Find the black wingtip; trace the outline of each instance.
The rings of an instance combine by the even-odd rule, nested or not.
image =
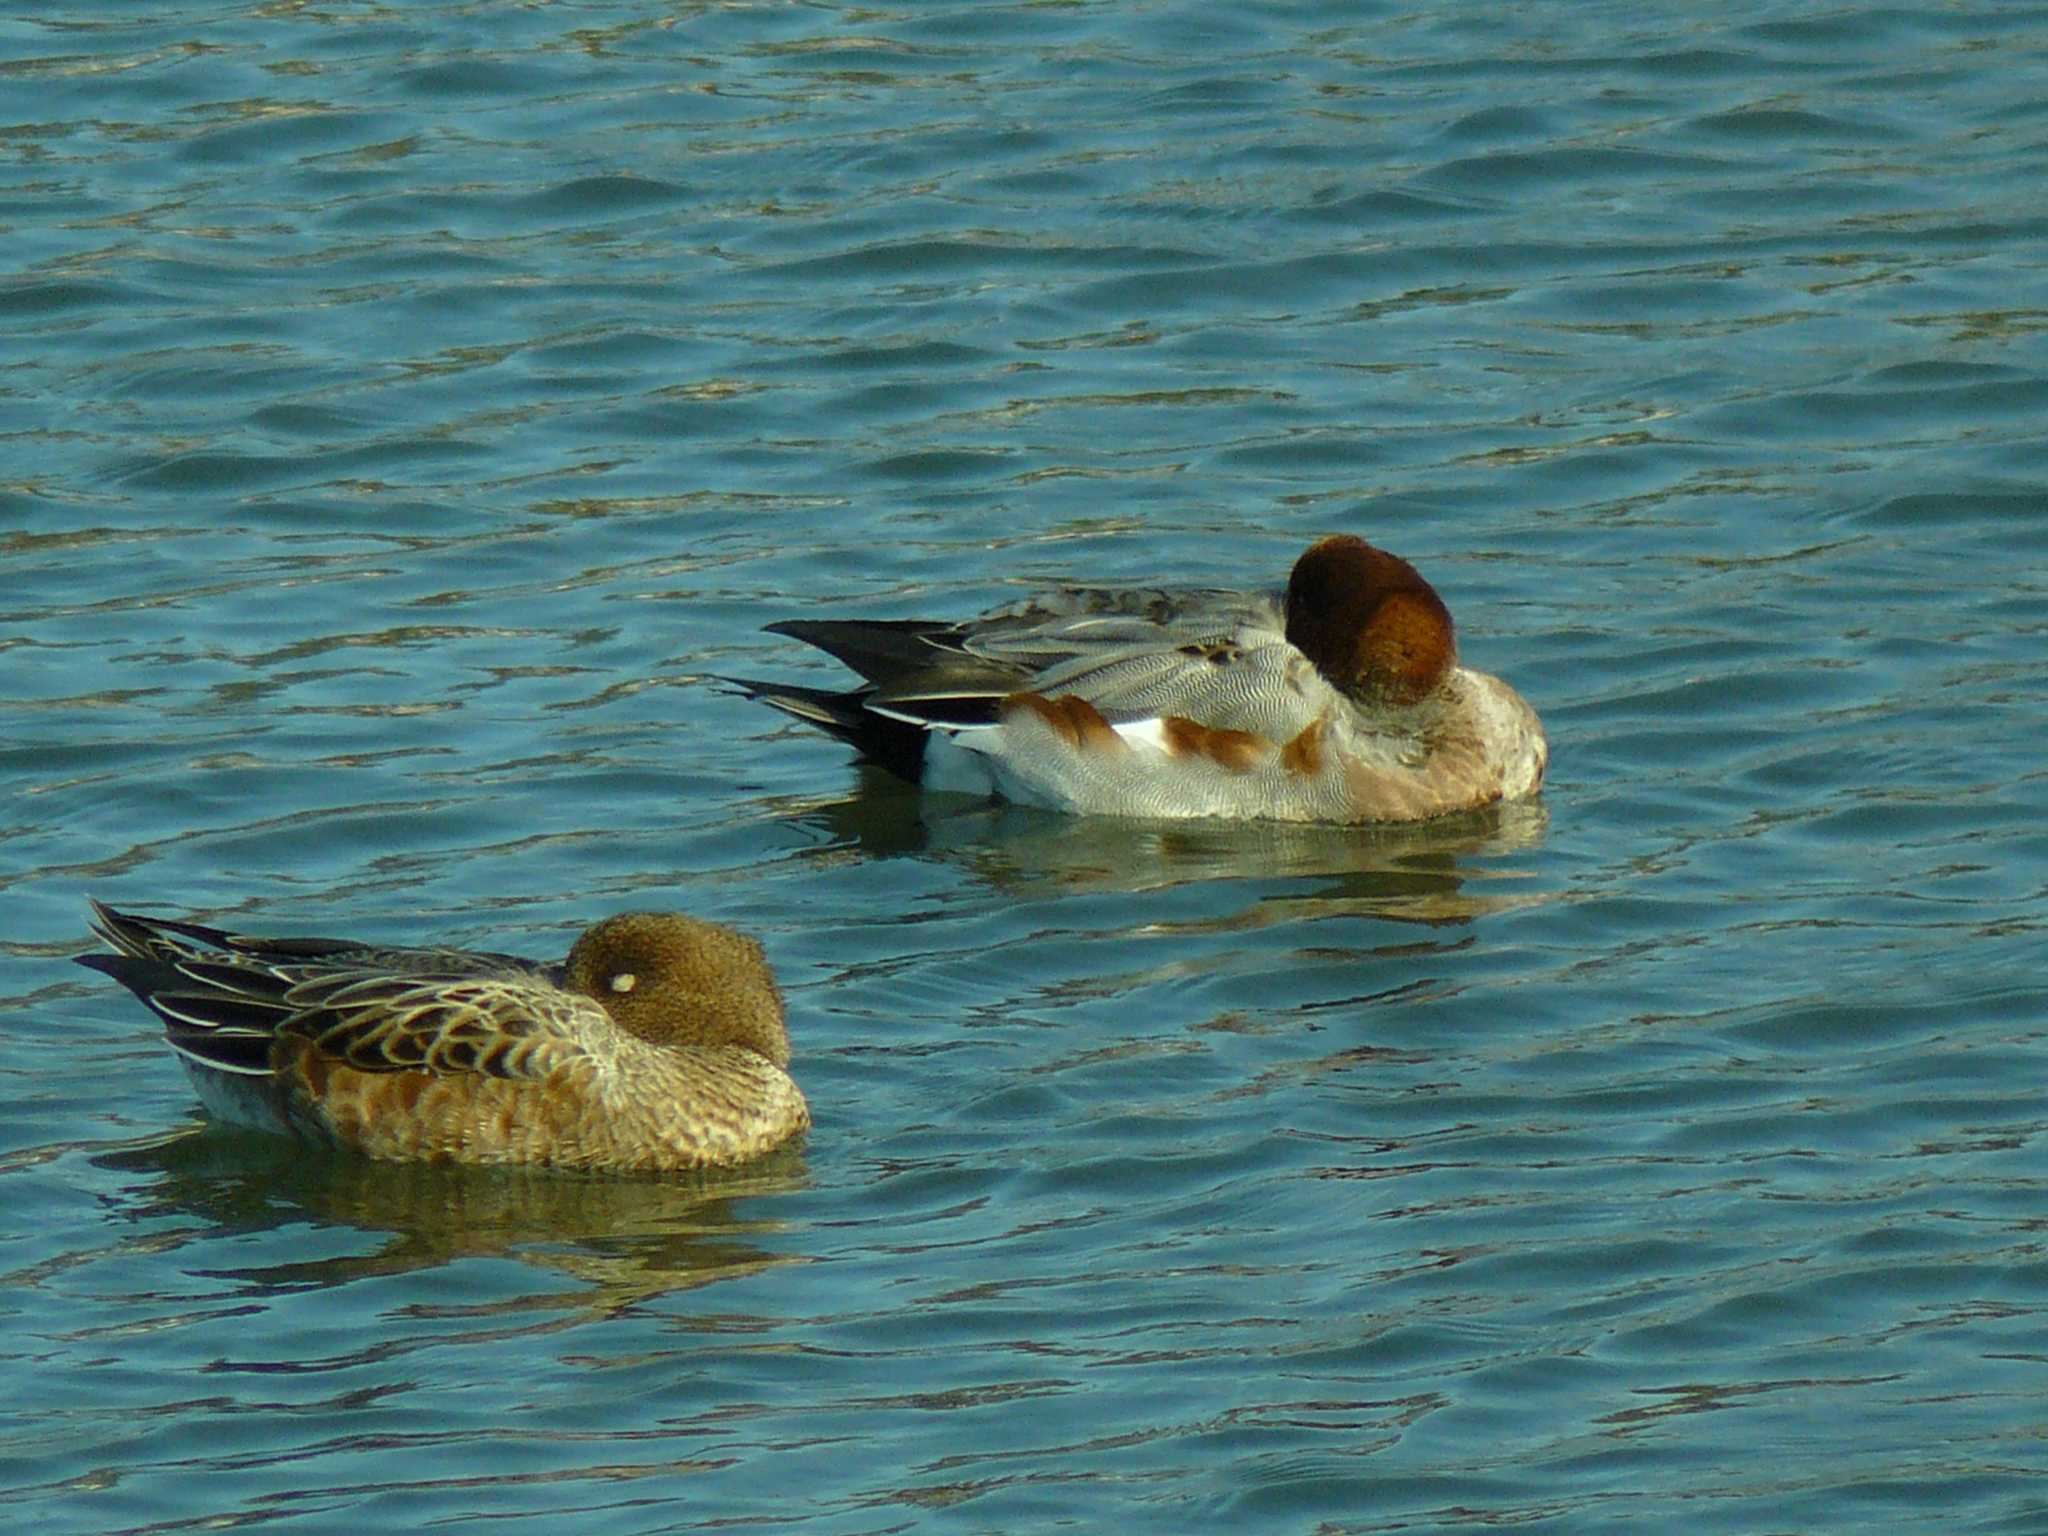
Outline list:
[[[805,620],[782,620],[767,626],[765,631],[793,638],[827,653],[871,683],[888,684],[918,675],[949,657],[958,658],[961,633],[959,626],[923,620]]]
[[[233,937],[221,929],[181,920],[126,912],[88,896],[93,933],[111,946],[125,954],[166,961],[188,952],[192,944],[214,949],[231,948]]]
[[[161,963],[123,953],[95,952],[74,956],[74,963],[110,977],[138,996],[146,999],[155,980],[171,973]]]

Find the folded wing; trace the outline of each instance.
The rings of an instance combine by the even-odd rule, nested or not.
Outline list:
[[[170,1046],[195,1063],[217,1071],[253,1076],[269,1075],[277,1036],[286,1033],[306,1038],[332,1059],[364,1071],[428,1070],[523,1078],[542,1075],[592,1029],[609,1026],[600,1004],[557,987],[550,970],[514,956],[439,949],[376,948],[333,939],[256,939],[192,923],[124,913],[95,902],[93,928],[117,953],[80,956],[79,963],[115,978],[162,1019]]]

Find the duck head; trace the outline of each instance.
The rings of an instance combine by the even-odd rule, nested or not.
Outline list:
[[[1285,637],[1308,658],[1334,687],[1361,704],[1417,704],[1434,691],[1455,664],[1456,650],[1452,617],[1439,595],[1411,564],[1355,536],[1338,534],[1314,544],[1296,563],[1289,578],[1285,606]]]
[[[781,996],[758,942],[719,925],[665,911],[618,914],[595,925],[576,942],[566,962],[565,985],[598,1001],[621,1028],[656,1045],[730,1046],[753,1051],[781,1068],[788,1066],[791,1054]]]

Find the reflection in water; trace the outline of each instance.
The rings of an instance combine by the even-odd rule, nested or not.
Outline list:
[[[605,1313],[661,1293],[758,1271],[791,1259],[757,1245],[777,1224],[740,1217],[734,1203],[744,1197],[788,1193],[809,1182],[802,1153],[788,1147],[741,1169],[653,1177],[587,1175],[548,1170],[377,1162],[260,1133],[212,1125],[138,1143],[95,1157],[96,1165],[135,1177],[115,1206],[120,1216],[137,1223],[196,1217],[205,1225],[168,1243],[157,1233],[152,1246],[217,1242],[224,1233],[270,1232],[298,1221],[390,1235],[372,1251],[339,1251],[308,1259],[207,1273],[242,1282],[255,1291],[330,1285],[436,1267],[462,1258],[506,1256],[559,1272],[594,1288],[583,1313]]]
[[[1046,897],[1079,892],[1143,892],[1197,884],[1240,882],[1241,909],[1184,927],[1230,932],[1303,917],[1355,915],[1428,923],[1460,923],[1546,899],[1547,893],[1502,888],[1521,873],[1484,862],[1537,849],[1547,835],[1548,813],[1541,801],[1508,804],[1422,823],[1346,826],[1268,822],[1150,820],[1077,817],[1026,807],[922,793],[877,769],[863,768],[859,792],[832,802],[793,801],[782,807],[792,820],[823,835],[810,857],[862,859],[919,853],[963,865],[991,888],[1015,897]],[[1299,888],[1274,890],[1274,881],[1299,882]]]

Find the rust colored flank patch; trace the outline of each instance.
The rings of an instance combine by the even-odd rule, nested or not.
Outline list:
[[[1326,727],[1324,719],[1314,720],[1283,747],[1281,754],[1281,765],[1286,772],[1312,778],[1322,773],[1324,757],[1324,738]]]
[[[1006,697],[1000,714],[1006,719],[1019,710],[1029,710],[1047,724],[1071,746],[1080,751],[1126,751],[1128,747],[1100,711],[1086,700],[1071,694],[1053,700],[1034,692],[1017,692]]]
[[[1199,756],[1214,762],[1233,774],[1247,773],[1260,766],[1271,750],[1271,743],[1258,734],[1246,731],[1212,728],[1186,717],[1167,716],[1161,721],[1164,743],[1172,756]]]

